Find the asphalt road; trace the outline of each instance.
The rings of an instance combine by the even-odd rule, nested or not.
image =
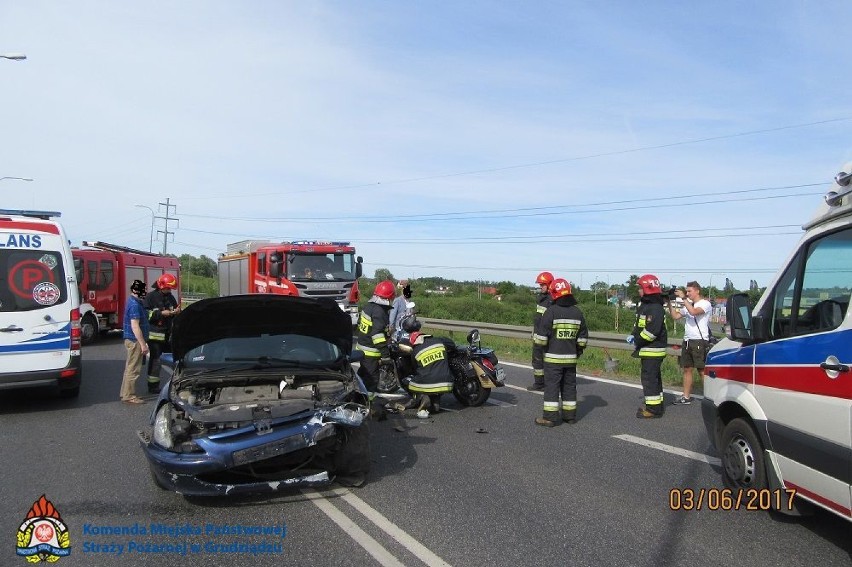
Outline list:
[[[329,489],[250,498],[190,499],[155,488],[134,432],[146,423],[152,404],[131,407],[118,402],[124,352],[116,337],[85,348],[84,380],[79,400],[59,400],[47,392],[0,392],[0,455],[3,465],[0,501],[0,565],[27,564],[14,554],[15,535],[29,508],[43,493],[55,505],[70,533],[72,550],[58,565],[236,565],[452,565],[456,566],[503,565],[725,565],[852,565],[852,525],[821,510],[809,518],[789,519],[765,512],[709,510],[671,511],[670,491],[724,488],[700,419],[700,406],[670,407],[664,419],[647,421],[634,418],[642,393],[633,386],[581,379],[578,423],[545,430],[532,422],[541,410],[542,395],[525,391],[531,370],[508,365],[508,386],[496,391],[484,407],[461,409],[447,396],[444,412],[428,420],[397,416],[372,424],[373,469],[368,485],[351,490],[332,485]],[[148,533],[116,536],[108,531],[142,529]],[[238,530],[268,532],[243,535]]]

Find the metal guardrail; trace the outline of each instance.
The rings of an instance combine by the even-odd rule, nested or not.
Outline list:
[[[521,339],[531,339],[533,326],[510,325],[490,323],[460,321],[437,319],[418,317],[422,324],[435,329],[467,333],[472,329],[478,329],[482,334]],[[588,345],[616,350],[626,350],[631,351],[635,348],[625,341],[627,333],[589,332]],[[669,340],[668,355],[679,356],[680,352],[681,340]],[[677,350],[673,349],[676,345]]]
[[[208,296],[205,294],[182,293],[181,296],[182,303],[188,304],[193,303],[202,299],[204,299]]]

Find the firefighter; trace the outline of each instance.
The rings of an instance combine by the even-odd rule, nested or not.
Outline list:
[[[395,295],[395,287],[392,281],[384,280],[376,285],[372,297],[361,311],[358,328],[357,349],[363,351],[365,356],[361,362],[358,373],[368,391],[375,392],[378,384],[380,363],[385,359],[390,359],[388,340],[389,334],[389,313],[391,306],[391,301]]]
[[[664,300],[659,279],[655,275],[645,274],[638,279],[640,302],[637,308],[637,318],[633,331],[626,341],[633,343],[641,363],[641,380],[644,398],[644,406],[638,409],[636,417],[644,419],[662,417],[664,413],[661,367],[666,355],[668,340],[665,322]]]
[[[414,403],[409,406],[418,408],[417,417],[424,419],[429,417],[430,413],[438,413],[440,409],[440,394],[452,392],[453,388],[453,377],[450,369],[447,350],[444,340],[416,331],[410,334],[407,344],[401,342],[400,349],[404,352],[410,353],[414,368],[414,374],[408,384],[408,388],[414,395]]]
[[[534,336],[534,342],[543,352],[544,389],[543,416],[534,420],[536,424],[547,427],[554,427],[560,422],[560,395],[561,399],[562,420],[568,423],[574,423],[576,419],[577,398],[576,385],[576,365],[587,344],[588,338],[588,330],[584,316],[572,294],[571,284],[563,278],[556,278],[549,284],[549,293],[552,303],[545,311],[538,322]]]
[[[177,280],[174,275],[166,273],[159,277],[152,286],[154,290],[145,297],[145,307],[150,315],[149,319],[150,325],[149,342],[150,350],[147,381],[149,393],[155,394],[160,392],[160,377],[161,363],[160,358],[163,352],[168,350],[172,323],[173,319],[180,311],[180,307],[172,291],[177,288]]]
[[[536,310],[533,319],[533,334],[543,314],[552,302],[548,289],[554,278],[551,272],[540,272],[535,281],[540,286],[540,290],[537,296]],[[532,358],[532,363],[534,383],[526,389],[530,391],[544,391],[543,347],[537,344],[533,337]]]

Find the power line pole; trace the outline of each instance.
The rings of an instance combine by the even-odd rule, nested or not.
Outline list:
[[[165,215],[155,217],[164,220],[164,230],[157,230],[158,234],[162,233],[164,235],[163,242],[163,255],[167,255],[167,249],[168,235],[175,233],[168,230],[170,221],[176,221],[179,227],[179,219],[170,216],[170,209],[174,208],[176,213],[176,206],[170,204],[170,200],[168,197],[165,203],[157,203],[161,206],[164,206],[166,210]]]

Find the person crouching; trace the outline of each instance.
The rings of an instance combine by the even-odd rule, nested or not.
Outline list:
[[[415,371],[408,385],[415,402],[412,407],[417,407],[417,418],[428,418],[431,413],[437,413],[440,409],[439,401],[441,394],[452,392],[453,386],[453,377],[450,369],[446,346],[443,341],[432,336],[415,331],[409,337],[407,344],[401,342],[400,349],[411,354]]]

